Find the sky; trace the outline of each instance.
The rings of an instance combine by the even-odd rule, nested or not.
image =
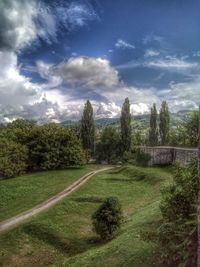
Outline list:
[[[95,118],[111,118],[120,116],[121,105],[127,96],[130,101],[132,115],[144,114],[148,113],[152,104],[156,102],[158,110],[163,99],[167,101],[171,112],[197,109],[200,103],[200,0],[194,0],[68,0],[0,0],[0,123],[6,123],[19,118],[32,119],[42,123],[80,119],[85,102],[88,98],[93,104]]]

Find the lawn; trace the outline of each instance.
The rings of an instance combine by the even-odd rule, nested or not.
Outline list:
[[[153,266],[155,260],[154,255],[157,246],[156,239],[148,237],[153,235],[159,223],[160,217],[159,205],[160,197],[160,188],[165,184],[171,181],[171,168],[144,168],[129,166],[120,170],[114,170],[96,175],[81,188],[70,196],[46,212],[36,217],[32,220],[7,233],[1,235],[0,246],[1,253],[0,258],[1,266],[11,267],[32,266],[52,266],[83,267],[98,267],[102,266],[109,267],[148,267]],[[93,233],[91,223],[91,215],[97,208],[106,196],[117,196],[122,204],[124,215],[124,223],[118,235],[112,241],[105,243],[100,242],[97,236]]]
[[[97,165],[89,165],[83,168],[68,169],[66,170],[52,171],[40,172],[32,174],[24,175],[16,178],[0,180],[0,221],[11,217],[19,213],[31,208],[52,196],[61,191],[71,184],[76,180],[85,174],[97,168]]]

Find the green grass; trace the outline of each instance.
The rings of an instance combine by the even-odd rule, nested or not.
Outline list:
[[[36,217],[32,220],[8,233],[1,235],[0,244],[0,258],[1,266],[11,267],[24,266],[47,266],[88,267],[98,267],[102,266],[109,267],[143,267],[152,266],[155,260],[153,256],[157,246],[156,239],[148,237],[154,235],[154,231],[158,226],[160,218],[159,204],[160,196],[160,188],[165,184],[171,181],[171,168],[152,168],[126,167],[120,171],[116,170],[99,174],[94,177],[80,189],[48,211]],[[119,234],[111,241],[103,244],[92,231],[91,220],[91,215],[97,208],[106,196],[117,196],[122,204],[125,219]]]
[[[11,217],[19,213],[31,208],[52,196],[61,191],[76,180],[85,174],[95,169],[97,167],[94,165],[88,165],[87,167],[81,168],[54,171],[40,172],[32,174],[24,175],[16,178],[10,179],[0,180],[0,221]]]

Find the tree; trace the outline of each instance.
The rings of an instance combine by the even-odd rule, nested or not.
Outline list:
[[[93,116],[93,109],[91,104],[89,100],[88,100],[85,105],[81,122],[81,136],[83,147],[86,150],[93,155],[94,151],[94,146],[95,130],[95,126]]]
[[[119,154],[120,137],[115,127],[108,126],[104,128],[100,138],[100,142],[97,144],[96,151],[97,156],[98,160],[105,160],[109,163],[116,159]]]
[[[194,111],[191,116],[191,117],[187,123],[185,125],[187,136],[188,141],[188,145],[193,147],[197,147],[199,139],[199,113],[198,111]]]
[[[130,105],[129,100],[130,99],[126,98],[123,104],[122,108],[120,121],[121,125],[121,138],[122,148],[122,152],[129,151],[130,151],[131,147],[131,122]]]
[[[165,264],[164,266],[196,266],[197,236],[197,200],[199,189],[198,164],[197,157],[190,162],[189,167],[183,168],[177,165],[172,184],[168,185],[162,189],[162,198],[160,206],[163,219],[161,227],[159,229],[160,251]]]
[[[161,106],[160,113],[160,122],[159,127],[161,142],[162,145],[167,145],[169,143],[169,139],[170,123],[170,116],[169,114],[168,105],[166,101],[163,101]]]
[[[52,123],[41,126],[35,126],[32,130],[30,134],[30,141],[27,145],[29,149],[29,164],[32,169],[41,169],[46,170],[57,169],[61,169],[65,168],[69,166],[78,165],[82,165],[84,162],[85,156],[80,142],[75,133],[71,130]]]
[[[102,204],[98,209],[92,216],[92,221],[94,229],[98,235],[100,235],[103,240],[107,240],[112,239],[117,230],[120,228],[122,221],[122,213],[121,206],[118,199],[115,197],[108,197]]]
[[[17,119],[11,123],[8,123],[6,128],[5,126],[0,132],[0,137],[5,137],[17,143],[19,143],[23,145],[27,145],[27,141],[28,142],[31,130],[35,125],[35,122],[21,119]]]
[[[149,144],[152,146],[156,146],[158,143],[158,137],[157,120],[157,113],[156,104],[153,104],[153,107],[151,108],[150,121],[149,139]]]
[[[5,138],[1,138],[0,141],[0,176],[7,177],[5,178],[10,178],[24,173],[25,172],[27,167],[28,151],[26,146],[19,144]]]

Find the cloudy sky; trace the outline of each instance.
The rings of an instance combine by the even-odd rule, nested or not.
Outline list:
[[[75,120],[80,118],[85,100],[90,99],[93,105],[96,118],[107,117],[118,117],[120,113],[120,108],[125,97],[130,97],[132,115],[148,113],[151,104],[156,102],[159,107],[162,100],[168,100],[171,111],[176,112],[180,110],[196,109],[200,103],[200,0],[186,0],[151,0],[57,0],[0,0],[0,122],[8,122],[18,118],[33,119],[43,122],[53,121],[57,122],[71,119]]]

